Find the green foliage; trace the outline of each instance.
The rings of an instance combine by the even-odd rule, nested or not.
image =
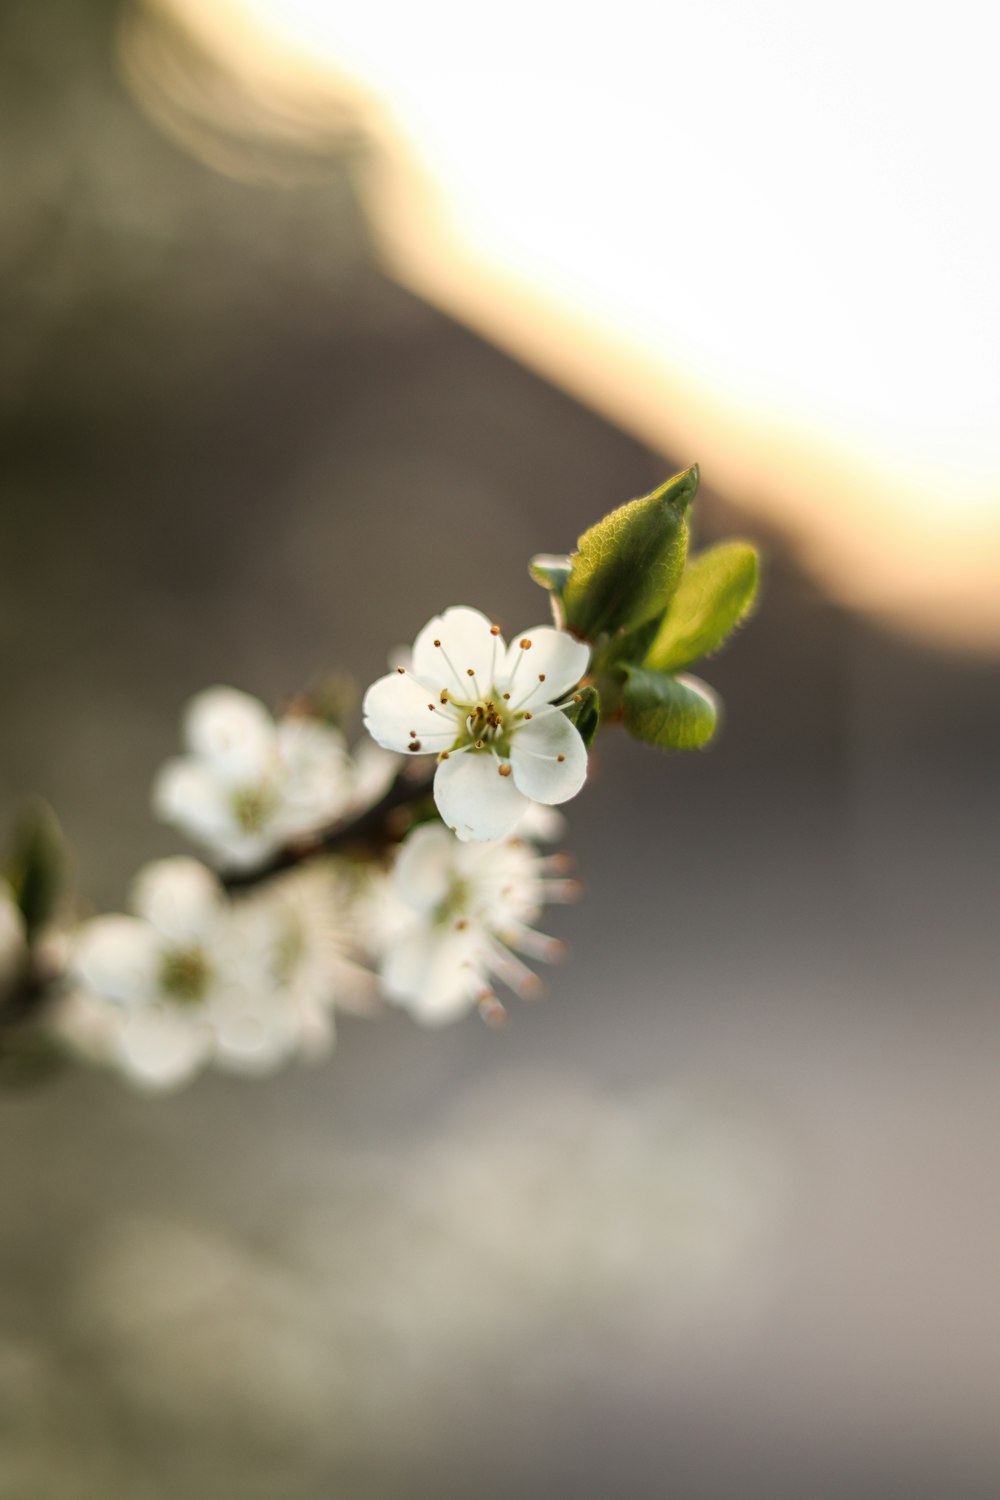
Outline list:
[[[597,689],[590,684],[581,688],[576,695],[576,700],[565,711],[566,717],[575,724],[588,750],[593,742],[600,724],[601,714],[601,700]]]
[[[5,873],[22,914],[29,939],[52,917],[63,885],[66,863],[65,843],[55,816],[46,804],[38,802],[26,807],[16,824]]]
[[[632,736],[644,742],[665,750],[685,750],[701,748],[713,738],[719,722],[719,704],[711,689],[698,679],[690,676],[675,676],[637,667],[625,666],[626,679],[622,695],[624,726]]]
[[[752,607],[757,592],[759,573],[757,552],[748,542],[726,542],[705,551],[689,561],[672,600],[644,657],[640,658],[645,666],[661,672],[672,673],[717,650]]]
[[[600,636],[632,631],[665,611],[680,580],[686,556],[688,533],[686,513],[698,487],[698,470],[694,466],[668,481],[652,494],[616,509],[580,537],[577,550],[570,558],[570,572],[564,583],[555,559],[537,559],[531,574],[551,589],[562,581],[561,606],[566,627],[582,638],[594,641]]]

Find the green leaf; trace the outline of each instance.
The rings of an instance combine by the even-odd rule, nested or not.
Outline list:
[[[609,514],[580,537],[563,594],[563,606],[567,627],[586,639],[594,640],[603,633],[633,630],[665,610],[680,580],[686,555],[688,531],[685,515],[698,487],[698,469],[694,466],[671,479],[649,496],[632,501]]]
[[[66,851],[63,837],[55,816],[46,804],[38,802],[25,809],[15,826],[13,844],[7,864],[6,875],[24,919],[29,939],[52,915],[62,887],[66,863]]]
[[[735,627],[748,613],[755,599],[759,578],[758,556],[754,548],[745,542],[727,542],[703,552],[689,562],[670,605],[644,660],[646,666],[662,672],[675,672],[719,648]]]
[[[663,749],[683,750],[700,748],[711,740],[718,726],[720,707],[717,699],[707,684],[692,676],[672,676],[642,668],[626,667],[627,679],[623,694],[623,713],[625,728],[636,738]]]
[[[599,693],[593,685],[586,685],[578,690],[573,703],[564,711],[567,718],[576,726],[588,750],[593,742],[600,724],[601,710],[601,702]]]

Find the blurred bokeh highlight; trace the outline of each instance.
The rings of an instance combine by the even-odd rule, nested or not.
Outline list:
[[[500,1036],[473,1022],[428,1035],[401,1017],[343,1023],[331,1062],[252,1085],[208,1078],[174,1100],[142,1100],[109,1078],[79,1075],[0,1100],[0,1500],[545,1495],[994,1497],[1000,1484],[997,897],[1000,596],[1000,318],[992,52],[971,8],[932,19],[896,7],[617,7],[595,26],[567,7],[337,6],[304,0],[11,0],[0,17],[0,426],[5,454],[0,589],[5,695],[0,797],[43,793],[63,817],[87,900],[113,908],[139,862],[181,847],[149,817],[148,789],[190,693],[221,680],[278,702],[332,665],[368,682],[434,610],[468,601],[517,630],[545,611],[524,563],[694,459],[701,461],[700,542],[739,529],[768,557],[763,609],[710,673],[728,705],[724,738],[706,755],[663,759],[609,734],[569,821],[587,899],[554,919],[574,958]]]
[[[343,7],[320,0],[146,0],[128,11],[121,42],[126,75],[144,108],[204,160],[240,171],[219,136],[320,150],[337,131],[353,131],[371,146],[356,179],[382,261],[400,281],[486,335],[662,452],[696,451],[732,500],[783,527],[812,571],[835,596],[938,639],[1000,648],[1000,294],[994,269],[1000,254],[1000,206],[988,190],[998,126],[989,41],[961,5],[946,30],[890,4],[815,9],[807,18],[795,4],[660,6],[629,0],[600,25],[567,6],[518,0],[498,18],[448,0],[413,9],[391,0]],[[172,60],[179,35],[213,76],[208,89]]]

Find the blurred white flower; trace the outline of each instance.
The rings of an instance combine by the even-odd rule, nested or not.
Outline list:
[[[251,895],[227,902],[215,875],[195,860],[179,858],[155,862],[139,874],[130,900],[135,916],[99,916],[80,927],[70,959],[71,988],[55,1015],[58,1033],[83,1057],[114,1066],[143,1087],[169,1089],[185,1082],[204,1064],[252,1076],[269,1072],[294,1055],[320,1057],[333,1046],[333,1006],[359,1011],[371,1003],[373,977],[360,966],[354,919],[354,876],[330,860],[269,881]]]
[[[334,822],[361,800],[375,800],[394,775],[395,760],[369,757],[355,768],[338,730],[303,715],[288,715],[276,721],[260,701],[233,688],[218,687],[202,691],[189,704],[184,717],[184,736],[189,754],[172,759],[162,767],[154,783],[153,804],[158,816],[187,832],[230,870],[250,869],[288,843],[307,836]]]
[[[7,882],[0,881],[0,989],[4,988],[16,978],[25,956],[26,935],[23,917]]]
[[[520,635],[508,647],[496,626],[477,610],[452,606],[422,629],[413,647],[412,665],[401,666],[369,687],[364,700],[365,725],[378,744],[397,752],[438,755],[433,794],[443,820],[461,840],[496,840],[512,832],[532,804],[558,805],[579,793],[587,772],[587,751],[579,732],[562,711],[568,702],[556,702],[577,687],[589,664],[589,648],[566,633],[543,625]]]
[[[491,985],[494,976],[524,998],[541,989],[541,983],[515,952],[550,961],[560,956],[563,945],[531,928],[545,902],[575,899],[576,883],[559,877],[566,871],[563,858],[543,858],[532,846],[516,838],[486,843],[462,843],[439,823],[418,827],[404,840],[384,890],[379,922],[380,979],[385,995],[426,1024],[441,1024],[463,1015],[477,1004],[486,1020],[501,1020],[505,1012]]]
[[[374,976],[363,966],[356,906],[360,876],[334,860],[323,860],[300,868],[272,880],[234,905],[234,926],[237,937],[237,965],[245,993],[271,992],[295,1024],[298,1051],[309,1057],[323,1056],[334,1041],[334,1008],[367,1014],[374,1002]]]
[[[108,915],[85,922],[79,930],[69,963],[72,993],[56,1017],[57,1028],[66,1040],[90,1058],[111,1063],[136,1082],[150,1088],[169,1088],[187,1081],[211,1056],[215,1038],[209,1019],[210,1009],[227,977],[228,927],[224,897],[213,874],[193,859],[178,858],[153,863],[140,872],[134,884],[130,903],[135,915]]]

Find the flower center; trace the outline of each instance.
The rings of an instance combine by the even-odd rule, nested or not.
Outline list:
[[[277,804],[277,799],[270,787],[263,785],[240,787],[233,791],[231,797],[231,809],[236,822],[241,831],[250,834],[259,833],[265,828]]]
[[[466,917],[472,895],[468,882],[456,875],[450,881],[447,893],[435,911],[432,919],[435,925],[452,925]]]
[[[462,703],[451,696],[452,705],[466,711],[454,748],[489,751],[504,760],[509,759],[512,735],[521,720],[531,716],[520,712],[512,712],[503,694],[494,691],[470,703]]]
[[[203,1001],[211,975],[211,967],[204,952],[200,948],[170,950],[163,954],[160,967],[159,978],[160,988],[175,1001],[186,1004],[195,1004]]]

